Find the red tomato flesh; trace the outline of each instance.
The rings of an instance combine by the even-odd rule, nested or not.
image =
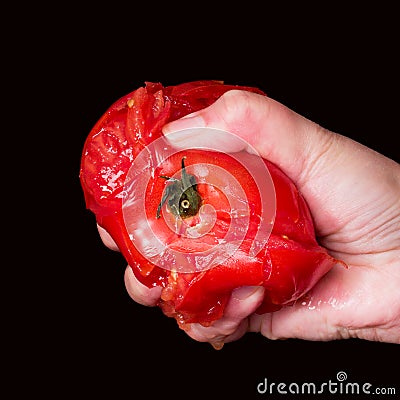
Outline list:
[[[196,81],[165,87],[159,83],[149,82],[115,102],[98,121],[89,134],[83,149],[80,172],[80,179],[87,207],[95,214],[97,222],[110,233],[138,280],[148,287],[162,286],[162,293],[159,305],[165,314],[176,319],[182,328],[189,323],[197,322],[206,326],[222,316],[232,290],[243,285],[260,285],[266,288],[265,298],[257,312],[262,313],[274,311],[291,304],[307,292],[337,262],[316,240],[312,218],[306,202],[293,183],[280,169],[266,159],[261,162],[268,171],[274,187],[275,208],[272,229],[268,238],[256,255],[250,252],[260,228],[263,216],[259,187],[247,169],[231,155],[213,151],[189,149],[175,152],[153,168],[143,193],[145,204],[144,215],[148,228],[155,236],[163,252],[149,257],[154,248],[146,244],[147,236],[140,234],[140,223],[134,220],[142,205],[137,202],[129,212],[124,208],[125,190],[131,174],[135,178],[134,162],[159,139],[163,137],[161,130],[164,124],[210,105],[229,89],[245,90],[264,95],[258,88],[223,84],[219,81]],[[210,184],[197,173],[198,165],[215,165],[209,172],[218,183],[219,171],[227,171],[245,191],[246,201],[242,208],[243,216],[233,215],[229,197],[215,184]],[[210,251],[218,248],[223,260],[210,268],[180,272],[179,256],[183,254],[195,263],[198,253]],[[196,179],[195,192],[184,192],[191,196],[177,204],[183,212],[192,213],[181,218],[172,199],[183,179]],[[230,248],[223,242],[228,232],[242,235],[232,254],[224,258],[222,252]],[[246,218],[246,231],[229,231],[235,218]],[[241,154],[251,164],[256,156]],[[134,228],[127,227],[127,214],[133,222]],[[198,203],[200,209],[188,209]]]

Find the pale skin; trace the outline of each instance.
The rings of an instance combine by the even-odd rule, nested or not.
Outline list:
[[[234,133],[252,146],[263,157],[278,165],[296,184],[310,207],[319,241],[333,256],[345,262],[349,268],[337,265],[303,298],[295,303],[276,312],[260,315],[254,313],[263,296],[263,287],[242,287],[234,291],[222,318],[209,327],[193,324],[185,332],[195,340],[219,345],[237,340],[247,332],[257,332],[270,339],[295,338],[324,341],[353,338],[394,343],[400,343],[400,164],[346,137],[323,128],[270,98],[247,92],[233,90],[228,92],[207,108],[166,125],[163,130],[174,146],[184,148],[203,146],[212,140],[213,146],[227,153],[243,150],[243,140],[235,140],[231,134],[217,140],[212,136],[191,134],[189,128],[208,127]],[[147,306],[154,306],[160,296],[160,288],[149,289],[138,282],[128,266],[125,275],[126,289],[134,301]],[[99,226],[99,231],[105,245],[117,251],[116,245],[106,231]]]

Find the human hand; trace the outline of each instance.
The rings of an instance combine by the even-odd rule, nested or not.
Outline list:
[[[296,184],[310,207],[319,241],[335,258],[343,260],[350,267],[336,266],[305,296],[295,303],[276,312],[260,315],[254,313],[263,298],[263,288],[245,287],[235,290],[222,318],[209,327],[192,323],[186,333],[195,340],[212,342],[216,346],[238,339],[248,331],[258,332],[270,339],[297,338],[312,340],[329,340],[352,337],[400,343],[400,212],[400,168],[399,164],[348,138],[329,131],[306,119],[270,98],[242,91],[229,91],[209,107],[166,125],[163,131],[175,147],[186,148],[201,147],[211,140],[214,148],[228,153],[243,150],[243,140],[253,147],[263,157],[278,165]],[[143,305],[155,305],[160,295],[160,288],[149,289],[138,282],[128,267],[125,276],[126,289],[132,298]],[[235,141],[232,135],[222,136],[217,144],[211,134],[191,135],[190,129],[207,127],[233,133],[243,139]],[[100,228],[103,241],[110,247],[115,247],[108,235]]]

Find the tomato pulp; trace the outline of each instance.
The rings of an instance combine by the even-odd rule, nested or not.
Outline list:
[[[183,328],[190,323],[197,322],[206,326],[221,317],[232,290],[244,285],[258,285],[266,287],[264,299],[257,312],[262,313],[275,311],[294,302],[307,292],[337,262],[317,241],[310,212],[304,199],[292,181],[276,166],[267,160],[242,152],[236,155],[201,149],[174,150],[168,144],[161,131],[166,123],[208,106],[230,89],[243,90],[265,95],[259,88],[231,85],[218,81],[197,81],[171,86],[149,82],[115,102],[104,114],[90,132],[83,149],[80,177],[87,207],[95,214],[97,223],[110,233],[138,280],[148,287],[162,286],[162,294],[158,304],[166,315],[174,317]],[[251,169],[258,171],[264,167],[267,184],[260,184]]]

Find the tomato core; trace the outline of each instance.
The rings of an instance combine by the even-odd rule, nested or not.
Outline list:
[[[165,189],[161,200],[157,209],[156,218],[160,218],[161,214],[161,209],[164,203],[168,200],[167,204],[170,212],[171,212],[177,217],[184,219],[188,217],[196,216],[202,204],[202,199],[197,189],[197,181],[195,176],[187,173],[184,162],[186,157],[183,157],[181,163],[181,179],[172,178],[161,174],[159,178],[163,178],[171,182]]]

